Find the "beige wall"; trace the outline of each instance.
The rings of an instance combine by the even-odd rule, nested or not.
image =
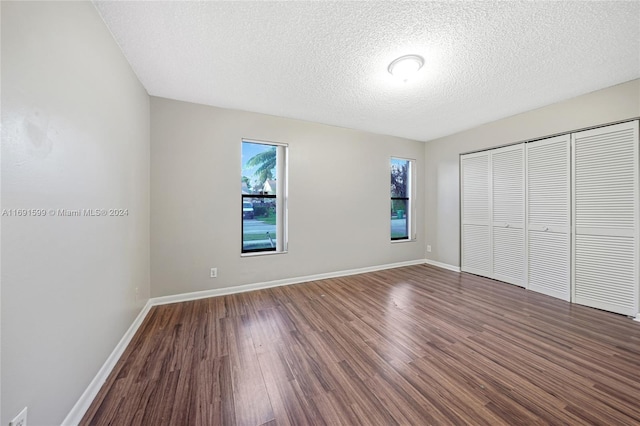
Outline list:
[[[266,115],[217,108],[151,97],[151,252],[152,296],[159,296],[212,289],[425,258],[422,220],[417,223],[418,241],[392,244],[390,240],[389,201],[389,163],[391,155],[417,159],[418,184],[424,181],[424,143]],[[240,213],[241,138],[289,143],[289,253],[283,254],[241,258],[241,217]],[[423,199],[418,198],[417,218],[423,218]],[[218,279],[209,278],[210,267],[218,267]]]
[[[91,2],[2,2],[2,209],[53,209],[128,208],[129,216],[119,217],[2,217],[2,416],[0,424],[4,425],[25,406],[29,407],[28,419],[29,425],[57,425],[61,423],[137,315],[149,294],[149,100]],[[135,288],[139,288],[140,294],[136,303]]]
[[[446,137],[427,142],[425,148],[425,222],[426,244],[432,245],[432,252],[427,254],[428,259],[456,266],[460,266],[459,251],[459,154],[570,131],[592,126],[640,116],[640,80],[634,80],[629,82],[587,94],[562,102],[497,121]]]

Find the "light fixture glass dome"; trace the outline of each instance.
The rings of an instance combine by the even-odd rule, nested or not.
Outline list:
[[[404,81],[406,81],[417,73],[421,69],[424,64],[424,60],[421,56],[417,55],[407,55],[400,57],[391,62],[388,68],[389,73],[398,78]]]

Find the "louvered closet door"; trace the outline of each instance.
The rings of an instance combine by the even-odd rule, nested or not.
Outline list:
[[[462,217],[461,224],[462,252],[461,271],[468,272],[485,276],[491,276],[491,246],[490,223],[490,187],[489,183],[490,155],[486,152],[470,154],[461,156],[461,203]]]
[[[573,245],[574,253],[574,275],[573,296],[576,303],[628,315],[638,314],[639,261],[638,236],[638,121],[572,134],[574,152],[574,190],[575,228]]]
[[[493,278],[509,283],[525,287],[525,252],[524,211],[525,207],[524,192],[524,144],[491,150],[492,180],[492,206]]]
[[[526,144],[527,170],[527,248],[528,254],[527,281],[528,289],[568,301],[571,295],[570,270],[571,272],[570,243],[570,135],[566,135]]]

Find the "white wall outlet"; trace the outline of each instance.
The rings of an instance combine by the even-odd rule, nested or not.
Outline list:
[[[432,250],[431,245],[427,245],[427,252],[431,252]]]
[[[24,407],[24,408],[14,419],[10,421],[9,426],[27,426],[27,407]]]
[[[216,278],[217,276],[217,268],[211,268],[210,273],[210,278]]]

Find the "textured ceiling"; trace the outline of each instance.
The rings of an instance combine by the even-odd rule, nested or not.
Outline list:
[[[544,2],[215,2],[181,1],[165,2],[93,1],[149,95],[312,121],[426,141],[491,121],[640,77],[640,2]],[[396,80],[386,70],[392,59],[405,54],[421,54],[427,63],[417,78],[406,83]]]

